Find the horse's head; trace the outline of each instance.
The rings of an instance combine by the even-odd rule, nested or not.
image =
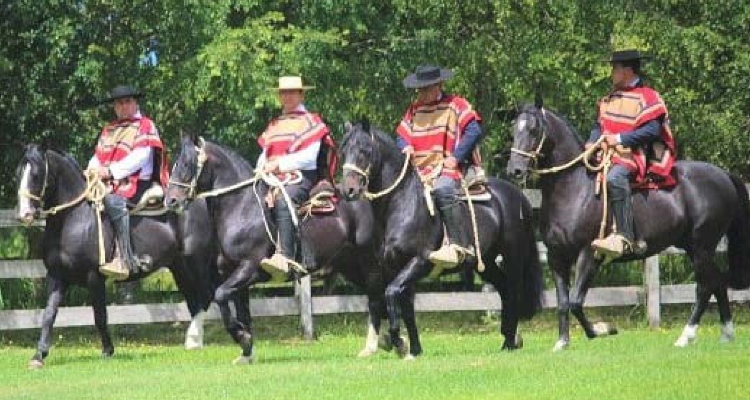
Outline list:
[[[360,198],[367,191],[371,173],[373,166],[378,167],[378,163],[377,144],[374,135],[368,122],[352,124],[348,122],[345,125],[345,134],[341,144],[341,152],[344,164],[342,168],[344,170],[342,187],[344,196],[347,200],[355,200]]]
[[[536,167],[539,159],[544,157],[545,147],[547,137],[546,128],[546,110],[540,105],[533,105],[529,104],[522,107],[513,125],[513,144],[509,161],[507,167],[507,172],[510,177],[520,180],[525,180]]]
[[[44,201],[48,193],[48,188],[49,164],[46,155],[46,150],[37,145],[32,144],[25,146],[24,154],[19,163],[16,170],[16,179],[18,183],[18,217],[23,223],[28,224],[32,222],[40,213],[44,206]]]
[[[204,143],[203,139],[191,134],[183,134],[181,138],[181,149],[179,154],[174,163],[165,198],[165,204],[171,209],[175,211],[181,211],[188,202],[194,200],[196,197],[199,185],[199,181],[205,160]]]

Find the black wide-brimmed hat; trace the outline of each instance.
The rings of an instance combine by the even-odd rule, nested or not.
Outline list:
[[[143,94],[133,87],[125,85],[121,85],[116,87],[110,92],[108,97],[103,100],[102,99],[102,103],[108,103],[112,102],[117,99],[126,98],[139,98],[143,96]]]
[[[629,49],[627,50],[615,51],[611,54],[610,58],[602,61],[613,63],[622,63],[639,62],[642,60],[647,60],[651,57],[643,54],[639,50],[633,49]]]
[[[428,65],[424,66],[418,66],[415,71],[415,72],[409,75],[403,80],[403,84],[406,88],[415,89],[426,87],[446,80],[453,76],[453,72],[449,69],[445,69],[435,66]]]

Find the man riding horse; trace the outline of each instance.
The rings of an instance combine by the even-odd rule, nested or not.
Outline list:
[[[289,266],[295,264],[304,270],[314,262],[314,253],[307,241],[301,241],[301,254],[297,254],[296,248],[298,231],[295,226],[292,213],[296,213],[296,208],[309,199],[312,188],[321,178],[327,178],[319,169],[320,156],[333,155],[329,148],[335,148],[328,127],[318,114],[310,113],[303,104],[305,91],[315,87],[303,85],[301,76],[283,76],[279,78],[277,90],[282,109],[282,114],[270,122],[258,140],[263,151],[257,162],[256,169],[275,176],[281,183],[280,187],[286,194],[275,192],[273,196],[272,207],[278,232],[278,240],[276,252],[273,256],[262,260],[261,267],[270,273],[278,271],[285,273],[289,272]],[[288,205],[287,199],[294,203]]]
[[[671,171],[675,161],[675,142],[670,130],[667,109],[658,92],[645,85],[641,76],[641,60],[646,58],[637,50],[614,51],[609,61],[612,67],[611,74],[614,90],[599,100],[597,119],[585,147],[590,147],[604,135],[603,143],[616,149],[612,159],[613,165],[606,177],[609,202],[617,228],[608,237],[594,240],[591,244],[596,251],[616,257],[645,252],[645,244],[635,238],[631,197],[631,183],[651,188],[667,188],[676,185]]]
[[[405,78],[402,84],[409,89],[417,89],[417,99],[410,105],[396,130],[398,147],[406,154],[411,155],[411,161],[427,184],[432,186],[431,194],[438,207],[440,216],[445,226],[449,242],[430,254],[429,259],[432,263],[449,269],[474,256],[474,251],[466,222],[469,218],[468,212],[458,201],[458,190],[462,176],[462,166],[468,163],[478,162],[478,155],[474,151],[483,134],[480,124],[481,118],[468,101],[460,96],[443,93],[443,82],[454,76],[452,71],[434,66],[419,66],[416,71]]]
[[[137,100],[143,94],[129,86],[116,86],[104,102],[113,103],[116,119],[105,126],[102,130],[97,143],[94,156],[90,159],[87,169],[96,171],[97,176],[107,183],[110,192],[103,199],[104,208],[113,225],[117,243],[115,256],[112,261],[99,267],[103,274],[125,280],[130,273],[136,273],[139,269],[148,270],[151,266],[151,261],[149,256],[136,257],[132,248],[130,237],[130,218],[127,205],[138,203],[145,192],[151,188],[153,181],[162,184],[168,181],[168,171],[166,161],[162,154],[164,148],[157,129],[152,120],[141,114]]]

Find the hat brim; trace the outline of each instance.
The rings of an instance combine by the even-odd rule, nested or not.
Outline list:
[[[454,73],[450,70],[446,69],[440,69],[440,76],[430,80],[419,80],[416,73],[412,73],[403,80],[403,84],[405,88],[410,89],[417,89],[427,87],[447,80],[453,77]]]
[[[652,58],[651,56],[647,55],[643,55],[637,58],[619,59],[608,58],[606,59],[602,59],[601,62],[614,63],[624,63],[634,61],[642,61],[651,60]]]
[[[127,98],[131,98],[138,99],[143,97],[143,93],[132,93],[134,94],[129,94],[109,97],[102,100],[101,103],[111,103],[118,99]]]
[[[269,88],[269,90],[278,91],[282,91],[287,90],[291,91],[292,90],[303,90],[303,91],[315,89],[317,87],[313,86],[301,86],[303,87],[295,88],[283,88],[275,87]]]

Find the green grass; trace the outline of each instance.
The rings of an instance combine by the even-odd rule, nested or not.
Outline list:
[[[682,308],[665,322],[668,328],[654,331],[646,329],[638,312],[591,309],[594,319],[614,320],[623,331],[615,337],[589,341],[575,328],[571,349],[560,353],[550,352],[557,336],[551,311],[523,326],[525,349],[514,353],[500,353],[501,340],[494,325],[485,324],[481,313],[419,314],[425,354],[414,362],[403,362],[390,353],[380,353],[366,360],[354,357],[363,344],[364,318],[363,314],[317,318],[319,339],[311,344],[298,339],[294,318],[261,318],[256,321],[256,362],[248,366],[231,366],[230,361],[238,355],[238,349],[230,343],[217,322],[208,324],[207,348],[189,353],[180,347],[185,324],[138,326],[134,334],[120,327],[113,328],[117,345],[115,358],[103,361],[99,356],[98,339],[91,328],[60,329],[55,331],[56,340],[44,371],[27,371],[26,364],[33,351],[37,331],[5,333],[0,338],[0,398],[28,399],[214,399],[237,398],[280,399],[552,399],[647,399],[746,398],[750,392],[750,329],[746,323],[750,313],[741,307],[737,315],[737,341],[726,345],[719,344],[715,313],[708,314],[699,332],[699,342],[683,350],[672,346],[687,315]]]

